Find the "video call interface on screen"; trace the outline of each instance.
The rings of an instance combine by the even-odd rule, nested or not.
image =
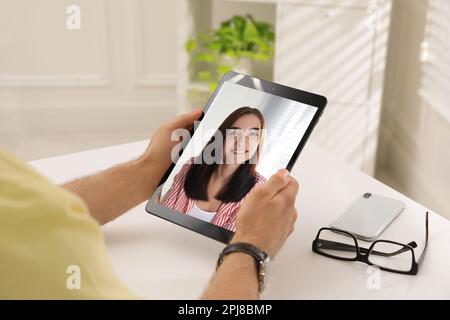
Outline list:
[[[230,82],[225,81],[211,103],[209,108],[191,139],[184,149],[175,166],[163,186],[158,200],[160,204],[174,211],[194,217],[234,232],[236,227],[237,214],[244,199],[251,190],[266,183],[270,176],[278,170],[287,166],[313,118],[319,108]]]

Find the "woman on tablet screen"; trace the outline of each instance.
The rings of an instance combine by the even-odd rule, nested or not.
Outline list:
[[[214,142],[213,137],[203,150],[198,159],[191,158],[175,176],[171,186],[161,200],[161,204],[176,211],[187,214],[235,232],[235,225],[238,211],[244,198],[250,190],[257,186],[265,183],[266,179],[257,172],[256,168],[262,148],[262,138],[265,122],[262,114],[258,109],[249,107],[241,107],[230,114],[219,127],[215,136],[222,137],[223,152],[219,156],[220,160],[207,165],[202,157],[206,154],[205,149]]]

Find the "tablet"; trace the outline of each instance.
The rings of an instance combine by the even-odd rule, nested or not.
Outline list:
[[[146,206],[146,211],[154,215],[223,243],[228,243],[234,235],[238,211],[248,193],[259,186],[264,185],[273,173],[280,169],[285,168],[290,171],[323,112],[327,102],[326,97],[234,72],[228,72],[222,79],[204,108],[202,117],[190,133],[180,129],[172,135],[175,141],[181,141],[172,152],[172,164]]]

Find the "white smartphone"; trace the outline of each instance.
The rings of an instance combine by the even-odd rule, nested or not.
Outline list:
[[[358,198],[335,222],[331,224],[331,227],[349,232],[356,236],[358,238],[367,241],[371,241],[376,240],[379,236],[402,211],[405,205],[402,201],[382,196],[369,193],[365,193],[362,197]]]

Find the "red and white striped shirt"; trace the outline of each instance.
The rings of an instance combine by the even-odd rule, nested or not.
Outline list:
[[[185,192],[184,188],[184,184],[187,173],[192,163],[192,159],[183,165],[181,169],[175,176],[171,186],[160,202],[163,205],[175,211],[186,214],[190,211],[197,200],[188,197]],[[240,207],[246,196],[238,202],[221,203],[216,213],[211,221],[212,224],[222,227],[234,232],[236,228],[237,211],[239,211]],[[250,191],[259,185],[264,185],[267,181],[263,176],[256,172],[256,183]]]

